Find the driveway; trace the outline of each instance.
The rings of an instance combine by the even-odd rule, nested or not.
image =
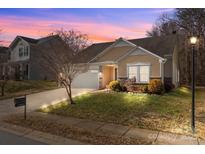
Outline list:
[[[33,94],[27,95],[27,111],[33,111],[40,108],[40,107],[52,104],[54,104],[67,99],[67,94],[65,89],[63,88],[58,88],[60,89],[51,90]],[[24,107],[20,107],[16,108],[14,106],[13,99],[8,99],[6,100],[1,100],[0,103],[0,118],[9,114],[18,113],[23,113],[24,109]],[[88,92],[93,91],[93,89],[74,88],[73,90],[72,88],[72,93],[73,97]]]

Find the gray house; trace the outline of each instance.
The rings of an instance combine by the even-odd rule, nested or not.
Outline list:
[[[11,75],[12,73],[12,79],[21,80],[43,80],[47,79],[51,80],[55,78],[55,76],[49,72],[48,73],[48,69],[44,68],[41,62],[41,54],[42,50],[47,50],[45,51],[49,53],[50,50],[54,50],[61,49],[67,50],[68,48],[58,35],[53,35],[55,36],[50,36],[38,39],[35,39],[22,36],[17,36],[10,45],[9,48],[9,54],[10,52],[8,64],[9,66],[9,71]],[[50,44],[52,44],[52,48],[51,46]]]
[[[0,46],[0,76],[4,75],[5,71],[4,68],[5,70],[5,64],[7,63],[9,55],[8,54],[8,48],[6,47]]]

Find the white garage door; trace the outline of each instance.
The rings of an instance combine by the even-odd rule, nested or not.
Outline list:
[[[75,88],[87,88],[98,89],[98,72],[96,72],[88,71],[88,72],[77,75],[74,80],[72,84],[72,87]]]

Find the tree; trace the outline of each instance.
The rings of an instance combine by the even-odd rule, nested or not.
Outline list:
[[[172,20],[181,28],[185,31],[187,35],[191,35],[204,36],[205,34],[205,9],[203,8],[179,8],[181,9],[176,9],[175,14]]]
[[[203,8],[182,8],[178,9],[175,9],[175,10],[172,15],[163,15],[159,18],[158,18],[156,22],[153,26],[152,30],[147,32],[148,37],[149,36],[161,36],[168,35],[172,33],[183,34],[179,36],[181,40],[183,36],[183,42],[180,46],[180,51],[178,52],[179,56],[178,57],[180,73],[180,82],[183,84],[189,84],[191,80],[191,60],[192,62],[191,55],[191,47],[187,40],[188,40],[190,36],[194,35],[198,37],[197,49],[196,56],[197,61],[196,62],[196,83],[199,85],[205,85],[205,79],[204,81],[205,71],[205,33],[205,9]]]
[[[9,78],[8,70],[7,72],[6,70],[7,66],[6,65],[5,60],[7,57],[7,53],[2,52],[2,56],[0,58],[0,84],[1,96],[4,96],[5,92],[5,88],[8,82]],[[0,47],[0,49],[4,50],[4,47]],[[0,35],[2,31],[0,28]],[[4,42],[0,40],[0,44],[2,42]]]
[[[52,33],[49,35],[59,35],[64,42],[69,46],[69,48],[73,50],[73,55],[76,55],[77,54],[88,46],[90,43],[88,39],[88,35],[86,34],[84,34],[78,31],[72,30],[74,29],[68,30],[66,30],[62,28],[63,29],[57,30],[56,30]]]
[[[178,33],[180,29],[175,22],[176,21],[170,20],[170,16],[167,14],[163,14],[157,19],[156,23],[155,23],[150,31],[147,31],[147,36],[153,37],[154,36],[164,36],[172,34]]]
[[[2,73],[4,72],[1,72],[0,77],[0,84],[1,92],[1,96],[4,96],[5,94],[5,88],[9,80],[9,75],[7,74],[3,74],[6,72]],[[5,66],[4,65],[4,67],[5,67]]]
[[[74,39],[73,38],[73,42],[70,41],[71,44],[76,47],[74,52],[71,48],[70,49],[66,42],[63,40],[58,36],[54,36],[55,39],[50,39],[47,44],[48,45],[43,45],[39,46],[39,50],[41,50],[41,56],[40,54],[41,60],[40,64],[41,63],[45,69],[49,71],[51,73],[56,77],[57,82],[64,86],[68,95],[71,104],[75,104],[72,98],[72,83],[77,74],[83,72],[87,69],[86,65],[75,64],[75,60],[74,53],[75,52],[79,50],[84,44],[80,46],[79,42]],[[66,36],[66,34],[62,34]],[[77,43],[77,45],[73,44]],[[67,40],[66,38],[64,39]]]

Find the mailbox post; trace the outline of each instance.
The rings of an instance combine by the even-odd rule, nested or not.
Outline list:
[[[24,96],[18,97],[14,99],[14,103],[15,107],[19,107],[24,106],[24,119],[26,120],[27,117],[26,112],[26,95]]]

